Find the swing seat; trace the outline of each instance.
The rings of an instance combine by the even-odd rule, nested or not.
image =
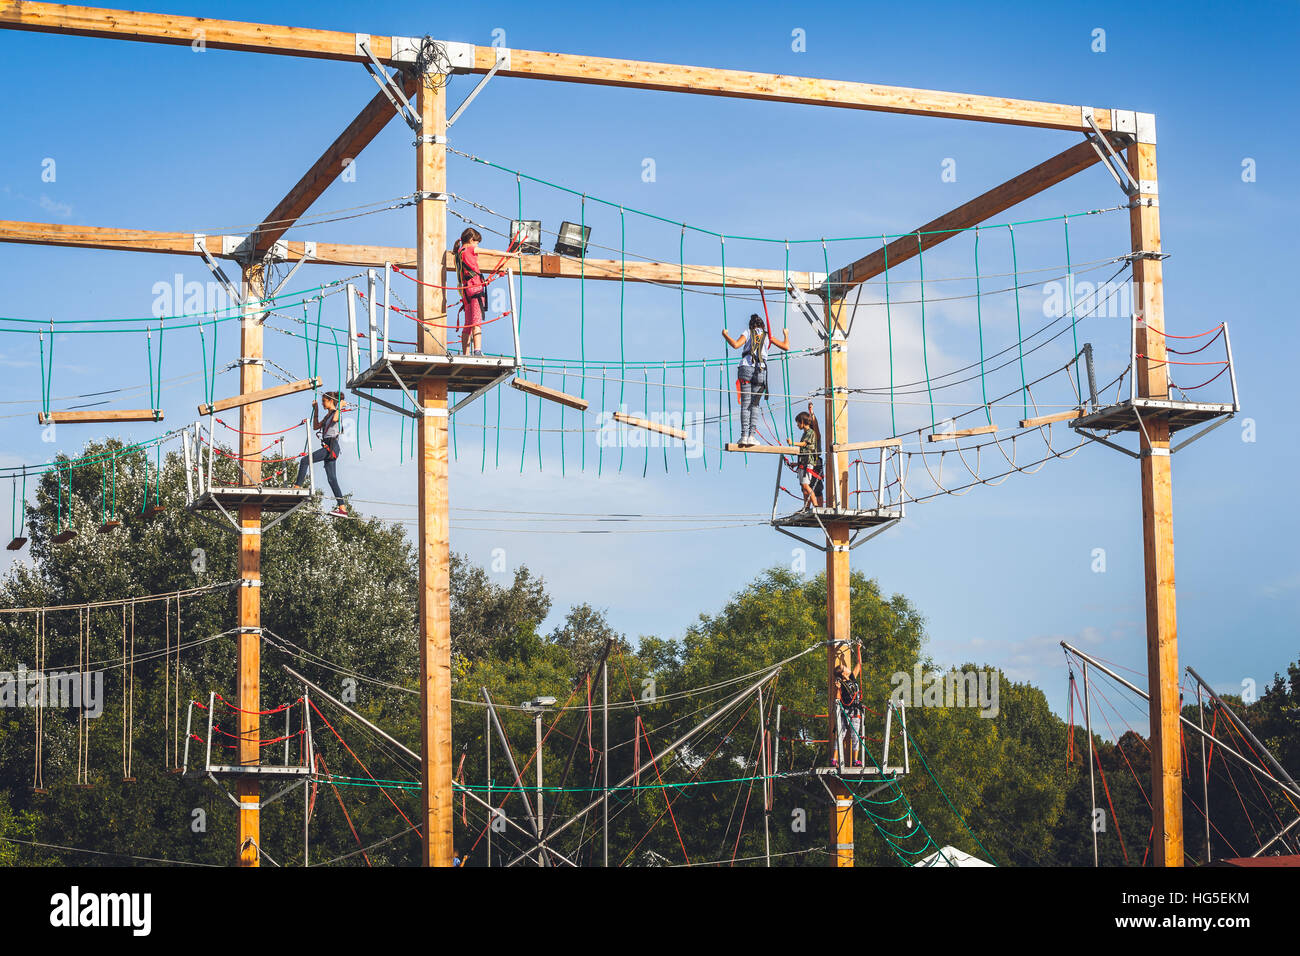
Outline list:
[[[133,784],[137,782],[137,778],[133,777],[123,777],[122,780],[123,783],[129,783]]]
[[[121,526],[121,520],[108,520],[101,524],[98,529],[98,533],[104,534],[112,531]]]
[[[167,510],[167,507],[160,504],[156,504],[146,507],[142,514],[145,519],[153,519],[163,512]]]
[[[72,529],[67,529],[58,533],[51,538],[51,542],[58,544],[66,543],[76,537],[78,533]]]
[[[13,538],[7,546],[7,550],[14,551],[20,550],[28,541],[28,537],[19,536]]]

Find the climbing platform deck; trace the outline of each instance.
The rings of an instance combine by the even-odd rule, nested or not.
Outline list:
[[[774,527],[821,528],[833,523],[847,525],[852,531],[875,527],[900,520],[903,516],[902,508],[852,509],[845,509],[825,507],[805,508],[795,513],[782,516],[774,516],[770,522]]]
[[[367,368],[358,370],[347,384],[350,389],[388,389],[414,391],[420,382],[430,379],[446,379],[449,392],[476,392],[516,373],[520,366],[513,356],[412,353],[390,353],[380,356]]]
[[[1202,403],[1150,398],[1131,398],[1080,417],[1070,423],[1073,428],[1112,432],[1140,431],[1139,415],[1143,421],[1164,419],[1168,421],[1171,432],[1196,426],[1224,416],[1234,415],[1238,409],[1233,403]]]
[[[903,767],[881,768],[874,766],[845,766],[841,767],[818,767],[813,769],[812,773],[816,776],[830,776],[848,778],[880,778],[899,777],[905,775],[906,771]]]
[[[256,504],[265,512],[286,512],[310,500],[313,492],[308,488],[244,486],[212,486],[196,496],[190,506],[192,510],[218,510],[232,511],[243,505]]]

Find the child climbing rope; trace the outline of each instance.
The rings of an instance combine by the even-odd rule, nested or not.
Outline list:
[[[310,467],[314,462],[323,461],[327,479],[338,504],[332,514],[348,517],[348,508],[337,479],[337,460],[341,450],[340,437],[340,411],[343,404],[342,392],[329,391],[322,394],[321,400],[324,404],[326,412],[324,416],[320,416],[318,403],[313,402],[312,428],[319,432],[322,447],[309,457],[305,455],[299,460],[298,472],[294,482],[295,487],[302,487],[306,481]]]
[[[813,413],[813,405],[809,403],[808,411],[799,413],[794,420],[803,433],[797,443],[801,448],[796,469],[799,479],[804,501],[804,507],[821,507],[824,488],[820,430],[818,421]]]
[[[462,354],[482,356],[482,326],[487,310],[487,279],[479,268],[477,246],[483,236],[475,229],[470,227],[465,229],[453,247],[464,311],[464,319],[461,331]]]
[[[767,352],[769,344],[785,350],[789,348],[788,328],[784,330],[785,336],[784,342],[776,340],[765,327],[763,318],[756,313],[751,315],[747,333],[734,339],[724,327],[722,334],[731,347],[742,349],[742,356],[737,372],[737,385],[740,403],[741,435],[737,443],[740,446],[752,446],[760,444],[754,436],[759,407],[767,387]]]
[[[839,767],[844,754],[849,754],[845,766],[862,766],[862,740],[864,708],[859,684],[857,678],[860,673],[861,665],[860,661],[851,673],[847,665],[840,663],[836,668],[837,697],[836,704],[836,735],[835,750],[832,756],[832,766]]]

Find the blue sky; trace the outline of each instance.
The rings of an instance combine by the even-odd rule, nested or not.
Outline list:
[[[1173,460],[1180,655],[1222,691],[1237,692],[1296,661],[1300,567],[1289,545],[1300,525],[1289,505],[1297,436],[1290,389],[1297,342],[1285,277],[1293,274],[1297,135],[1288,116],[1300,13],[1292,3],[1244,13],[1227,4],[1171,4],[1139,19],[1128,5],[933,4],[906,8],[829,4],[801,13],[776,4],[606,5],[451,7],[401,3],[174,3],[136,4],[139,9],[490,44],[498,28],[510,47],[786,73],[1155,112],[1158,123],[1167,328],[1186,335],[1229,321],[1243,414]],[[496,78],[451,131],[452,147],[620,205],[735,236],[805,239],[902,233],[1079,141],[1075,134],[924,118]],[[0,152],[0,218],[229,234],[263,217],[375,91],[357,65],[110,41],[0,32],[6,84],[40,91],[5,101],[6,148]],[[685,470],[682,451],[627,449],[622,472],[571,413],[545,408],[539,466],[536,402],[525,411],[513,393],[503,396],[498,465],[495,397],[460,416],[452,475],[453,547],[486,566],[499,547],[509,568],[524,562],[547,579],[559,620],[570,605],[588,600],[628,634],[678,635],[702,612],[713,612],[765,567],[792,564],[794,543],[760,523],[771,506],[772,463],[707,454]],[[1066,700],[1061,638],[1135,671],[1145,672],[1139,477],[1136,462],[1097,446],[1032,475],[911,506],[905,523],[853,552],[853,566],[915,602],[928,619],[929,651],[941,664],[988,663],[1043,686],[1058,710]],[[0,245],[4,316],[67,319],[152,315],[163,285],[210,280],[193,258]],[[935,376],[978,360],[980,322],[990,354],[1016,343],[1015,295],[989,294],[975,315],[972,242],[956,239],[926,259],[927,331],[922,351],[916,264],[894,271],[895,377],[912,382],[927,359]],[[579,390],[577,358],[618,389],[619,285],[534,279],[524,283],[523,351],[548,359],[546,385],[567,359],[566,389]],[[628,288],[622,313],[627,360],[652,363],[723,357],[721,296],[678,292],[676,288]],[[41,462],[99,433],[66,427],[47,445],[33,419],[41,383],[32,336],[0,336],[0,402],[0,427],[1,466]],[[340,476],[366,512],[413,518],[415,474],[395,417],[373,413],[350,443]],[[53,395],[147,385],[143,335],[59,337]],[[402,197],[414,189],[411,132],[395,120],[357,161],[355,181],[334,183],[313,212],[343,210]],[[1024,332],[1044,324],[1044,283],[1064,273],[1063,224],[1058,220],[1015,228]],[[850,346],[852,387],[888,387],[889,356],[882,288],[866,289]],[[1118,206],[1124,195],[1097,167],[996,219],[1016,222]],[[1110,276],[1109,260],[1128,251],[1127,215],[1071,216],[1071,258],[1081,279]],[[196,338],[169,332],[163,368],[168,426],[189,421],[202,390]],[[292,238],[412,246],[415,218],[406,208],[297,230]],[[514,177],[452,156],[448,186],[457,196],[510,215],[518,202]],[[1078,340],[1093,342],[1104,382],[1127,363],[1126,321],[1105,315],[1079,321]],[[681,230],[629,215],[628,253],[677,261]],[[878,246],[876,241],[794,245],[792,269],[833,268]],[[526,183],[523,210],[550,228],[581,213],[577,198]],[[1007,229],[982,236],[981,270],[995,289],[1015,284]],[[849,434],[855,441],[890,434],[889,410],[877,394],[853,405]],[[650,395],[649,410],[699,408],[698,366],[684,390],[677,369]],[[521,512],[672,515],[683,519],[619,525],[527,520]],[[727,264],[782,268],[784,246],[728,240]],[[1069,334],[1025,359],[1029,380],[1061,367],[1073,353]],[[593,245],[619,246],[618,212],[588,201]],[[270,357],[292,373],[305,373],[302,342],[268,334]],[[899,430],[929,426],[928,397],[909,394],[895,409]],[[940,393],[937,418],[979,405],[978,381]],[[684,245],[686,261],[719,264],[718,242],[693,232]],[[804,396],[820,375],[816,358],[795,358],[790,393]],[[303,291],[349,271],[305,266],[288,287]],[[307,410],[288,398],[266,412],[269,427],[288,426]],[[724,301],[733,334],[758,303],[735,295]],[[1018,389],[1018,364],[988,377],[990,397]],[[1043,384],[1041,401],[1069,404],[1061,375]],[[501,221],[461,201],[452,209],[497,228]],[[625,383],[628,410],[643,411],[645,388]],[[488,327],[487,350],[506,350],[504,324]],[[812,332],[790,316],[795,347],[812,347]],[[232,326],[219,343],[221,366],[236,358]],[[332,297],[324,321],[342,326],[341,296]],[[475,81],[457,78],[449,98],[455,104]],[[238,388],[231,372],[217,382],[218,397]],[[805,31],[806,52],[792,50],[793,30]],[[601,379],[586,378],[587,397],[596,402]],[[1093,52],[1095,29],[1105,30],[1105,52]]]

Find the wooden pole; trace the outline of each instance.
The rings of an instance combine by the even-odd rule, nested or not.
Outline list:
[[[419,622],[424,866],[451,866],[454,810],[452,779],[450,636],[448,453],[448,390],[446,378],[428,378],[418,384],[419,418]],[[442,264],[446,248],[446,146],[429,140],[445,136],[446,103],[444,86],[430,82],[443,79],[429,74],[421,84],[417,95],[422,127],[417,153],[417,267],[419,280],[420,351],[446,354],[445,305]]]
[[[1169,424],[1166,420],[1146,419],[1144,431],[1139,431],[1150,701],[1154,865],[1182,866],[1184,857],[1179,719],[1180,715]],[[1128,172],[1143,187],[1130,212],[1133,271],[1137,355],[1134,371],[1139,397],[1168,399],[1169,389],[1163,310],[1161,243],[1157,189],[1156,144],[1137,142],[1127,149]]]
[[[831,336],[825,364],[826,396],[824,418],[822,424],[824,443],[829,453],[825,457],[825,505],[840,508],[851,507],[848,494],[848,456],[834,453],[835,446],[847,443],[847,342],[843,299],[828,301],[826,313]],[[845,522],[831,520],[825,524],[828,537],[827,562],[827,633],[828,725],[833,754],[839,745],[836,715],[838,696],[836,670],[840,663],[851,667],[849,528]],[[853,803],[851,794],[839,778],[831,777],[833,800],[828,847],[834,867],[852,867],[854,863]]]
[[[260,762],[260,669],[261,621],[260,614],[261,504],[250,503],[239,506],[239,577],[244,583],[237,591],[239,633],[237,639],[239,765],[254,766]],[[258,305],[265,291],[264,267],[260,262],[251,262],[242,268],[243,307],[241,316],[240,393],[257,392],[262,386],[263,329]],[[238,778],[236,786],[239,803],[239,866],[253,867],[260,866],[260,789],[258,777],[252,774]],[[240,464],[245,484],[256,488],[261,478],[260,438],[256,433],[262,431],[262,408],[258,402],[240,406]]]

